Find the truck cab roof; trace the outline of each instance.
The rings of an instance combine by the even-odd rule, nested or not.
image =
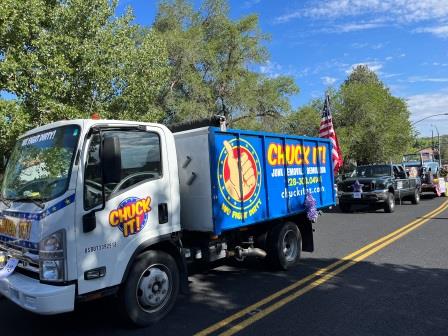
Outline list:
[[[170,132],[168,128],[161,124],[137,121],[116,120],[100,119],[74,119],[72,120],[63,120],[44,125],[33,129],[23,134],[20,138],[26,137],[30,135],[46,131],[50,129],[67,125],[78,125],[84,129],[87,129],[91,127],[96,125],[101,126],[147,126],[158,127],[163,128],[165,132]]]

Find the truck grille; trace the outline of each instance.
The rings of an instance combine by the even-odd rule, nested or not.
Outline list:
[[[15,258],[19,260],[18,265],[16,269],[17,272],[29,275],[30,274],[34,274],[33,278],[34,277],[39,277],[39,258],[37,250],[28,249],[20,247],[7,243],[2,242],[0,245],[0,252],[5,252],[9,258]]]
[[[375,189],[374,183],[367,183],[362,186],[362,190],[363,192],[367,192],[371,191]],[[347,185],[343,185],[342,191],[347,192],[353,192],[353,184],[345,184]]]

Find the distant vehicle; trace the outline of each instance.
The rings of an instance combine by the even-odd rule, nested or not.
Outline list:
[[[375,207],[382,207],[386,213],[394,212],[396,201],[410,200],[414,205],[420,203],[421,181],[419,177],[411,177],[406,172],[404,166],[396,164],[376,164],[374,165],[368,165],[358,166],[352,176],[348,178],[338,184],[339,208],[344,212],[349,212],[353,204],[366,204]]]
[[[422,183],[422,192],[429,192],[433,193],[438,196],[445,195],[446,193],[446,184],[444,179],[440,175],[441,170],[438,162],[431,153],[416,153],[414,154],[408,154],[404,155],[403,160],[403,164],[407,172],[412,176],[420,176]]]

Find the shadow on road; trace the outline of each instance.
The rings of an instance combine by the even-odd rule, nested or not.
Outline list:
[[[298,335],[300,329],[300,335],[447,335],[448,325],[448,270],[442,269],[361,262],[341,273],[328,283],[318,287],[281,309],[287,314],[274,314],[269,322],[258,322],[248,334],[267,335]],[[38,316],[23,310],[6,300],[0,301],[0,319],[2,323],[1,335],[45,334],[52,335],[191,335],[259,300],[336,261],[336,259],[317,259],[305,258],[302,263],[289,272],[268,272],[261,261],[246,262],[243,267],[223,266],[191,277],[191,294],[180,297],[177,305],[170,315],[154,326],[144,329],[132,329],[121,323],[114,300],[110,298],[80,305],[75,312],[56,316]]]
[[[383,206],[381,205],[375,205],[371,206],[362,204],[352,204],[351,208],[349,212],[364,213],[384,213]],[[421,196],[420,202],[426,202],[432,200],[437,196],[432,193],[424,193]],[[344,213],[337,204],[330,209],[326,209],[323,213]],[[397,200],[396,206],[416,206],[410,202],[412,201],[403,201],[399,204]]]

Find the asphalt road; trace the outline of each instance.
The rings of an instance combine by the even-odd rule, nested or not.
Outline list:
[[[0,335],[44,334],[49,335],[192,335],[200,332],[204,335],[232,334],[245,335],[448,335],[448,209],[428,217],[429,212],[443,204],[448,198],[424,198],[419,205],[403,204],[392,215],[368,210],[345,214],[334,211],[323,215],[316,226],[315,238],[316,250],[313,254],[304,253],[301,264],[288,272],[269,272],[261,262],[248,262],[240,266],[222,266],[190,277],[191,294],[181,297],[173,312],[157,325],[144,329],[131,329],[121,322],[111,299],[80,305],[75,312],[57,316],[37,316],[21,309],[6,300],[0,300]],[[240,312],[245,308],[288,287],[295,287],[275,298],[246,311]],[[375,241],[373,245],[345,261],[344,257]],[[335,267],[305,281],[301,280],[328,266]],[[386,239],[378,240],[414,221],[414,223]],[[221,322],[217,330],[206,329]]]

